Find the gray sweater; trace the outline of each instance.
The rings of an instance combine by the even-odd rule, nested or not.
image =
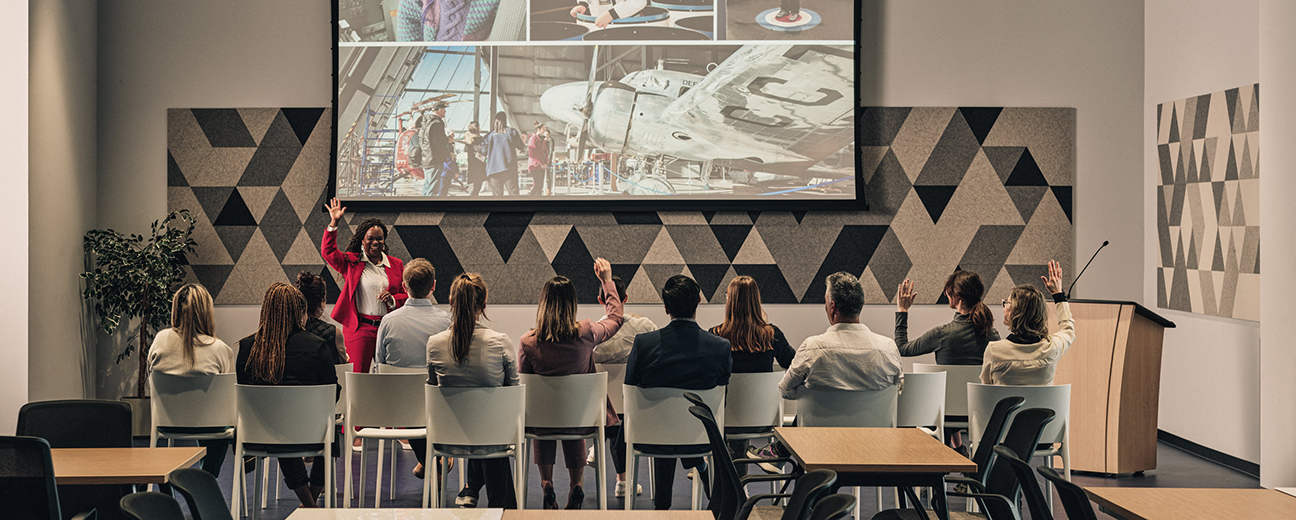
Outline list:
[[[992,329],[989,337],[980,337],[973,327],[969,315],[956,313],[954,320],[930,330],[914,340],[908,340],[907,322],[908,312],[896,312],[894,337],[900,354],[905,357],[910,357],[935,352],[936,363],[942,365],[982,365],[983,355],[988,343],[1000,339],[998,333]]]

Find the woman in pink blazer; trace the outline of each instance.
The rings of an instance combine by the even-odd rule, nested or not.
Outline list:
[[[345,347],[357,373],[368,373],[374,356],[378,325],[383,316],[401,306],[408,298],[402,285],[403,262],[386,254],[386,226],[377,218],[368,218],[361,222],[345,251],[340,251],[337,246],[337,226],[346,209],[336,197],[327,205],[331,221],[323,236],[321,254],[328,265],[343,275],[344,280],[339,297],[331,315],[343,328]]]

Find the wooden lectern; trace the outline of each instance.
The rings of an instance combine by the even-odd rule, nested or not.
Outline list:
[[[1135,302],[1092,300],[1070,300],[1070,306],[1075,322],[1077,340],[1061,359],[1056,370],[1054,385],[1072,384],[1069,430],[1070,465],[1073,470],[1109,474],[1142,472],[1156,467],[1157,422],[1163,329],[1175,327],[1173,323]],[[1054,305],[1050,305],[1050,328],[1056,328]]]

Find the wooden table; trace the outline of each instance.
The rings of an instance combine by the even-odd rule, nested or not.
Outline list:
[[[665,510],[665,511],[609,509],[605,511],[597,510],[563,511],[549,510],[506,510],[502,519],[506,520],[616,520],[714,520],[714,515],[708,511],[702,510],[697,511],[687,510]]]
[[[1126,487],[1091,487],[1085,489],[1091,499],[1111,515],[1128,520],[1176,520],[1237,518],[1260,519],[1296,519],[1296,497],[1271,489],[1138,488]]]
[[[976,470],[975,464],[922,431],[912,428],[845,428],[775,427],[775,435],[797,463],[807,471],[825,469],[838,472],[837,486],[931,487],[935,495],[933,505],[939,518],[948,520],[947,501],[945,494],[944,478],[948,473],[971,472]]]
[[[50,450],[57,483],[61,485],[126,484],[161,484],[167,482],[167,476],[171,471],[193,465],[206,454],[206,447],[161,447],[157,448],[63,448]]]

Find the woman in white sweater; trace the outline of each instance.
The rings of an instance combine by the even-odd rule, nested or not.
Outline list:
[[[989,343],[986,349],[980,379],[983,384],[1012,385],[1052,385],[1057,363],[1075,339],[1074,321],[1061,288],[1062,271],[1058,263],[1049,261],[1048,276],[1042,277],[1047,290],[1051,293],[1056,306],[1057,331],[1049,335],[1047,309],[1043,294],[1033,286],[1023,285],[1014,288],[1009,298],[1004,301],[1004,324],[1008,326],[1010,334],[1005,339]]]
[[[208,291],[200,284],[186,284],[177,291],[173,298],[171,322],[172,327],[158,332],[148,352],[148,356],[151,372],[171,375],[188,376],[233,373],[235,369],[235,352],[219,339],[212,336],[214,329],[213,301]],[[201,465],[203,469],[217,477],[229,445],[229,440],[199,440],[197,444],[207,448],[207,454]],[[188,429],[195,433],[211,429]]]

